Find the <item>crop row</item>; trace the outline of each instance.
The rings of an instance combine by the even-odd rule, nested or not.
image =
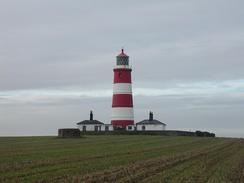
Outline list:
[[[84,176],[76,176],[72,178],[73,182],[85,182],[89,183],[104,182],[140,182],[147,178],[156,174],[164,170],[172,167],[192,159],[197,159],[203,156],[207,156],[207,155],[215,153],[215,154],[220,152],[226,149],[231,149],[236,142],[232,141],[216,146],[210,146],[204,150],[189,151],[181,153],[171,156],[164,156],[157,158],[151,159],[144,161],[139,161],[136,163],[118,167],[108,171],[104,171],[91,174]],[[71,178],[67,177],[61,180],[65,182]],[[51,180],[54,181],[56,180]]]

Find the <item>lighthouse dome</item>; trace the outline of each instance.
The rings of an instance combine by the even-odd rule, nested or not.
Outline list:
[[[121,53],[116,57],[117,63],[117,65],[129,65],[129,56],[124,53],[124,49],[121,49]]]
[[[124,53],[124,49],[121,49],[121,53],[116,57],[130,57]]]

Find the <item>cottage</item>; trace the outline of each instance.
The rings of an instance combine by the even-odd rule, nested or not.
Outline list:
[[[166,126],[166,124],[154,119],[153,118],[153,114],[151,111],[149,114],[149,119],[146,119],[137,123],[136,124],[136,130],[139,131],[160,131],[165,130]]]
[[[85,120],[78,123],[77,124],[77,125],[80,130],[80,131],[84,132],[89,131],[100,131],[102,130],[102,126],[104,126],[104,123],[100,122],[101,121],[95,120],[93,118],[93,113],[94,112],[90,111],[90,120]]]

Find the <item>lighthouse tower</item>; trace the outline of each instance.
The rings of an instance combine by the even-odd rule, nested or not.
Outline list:
[[[129,56],[125,54],[123,49],[122,49],[120,54],[116,57],[116,65],[114,69],[113,68],[114,74],[113,90],[112,107],[112,118],[111,122],[115,129],[122,129],[129,125],[133,125],[134,123],[133,102],[132,91],[131,76],[131,72],[132,70],[129,65]]]

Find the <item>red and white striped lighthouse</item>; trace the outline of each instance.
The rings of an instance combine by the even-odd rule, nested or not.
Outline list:
[[[113,90],[112,107],[112,118],[111,122],[115,129],[118,128],[126,128],[126,126],[135,124],[134,123],[133,102],[132,91],[131,76],[131,72],[132,70],[129,65],[129,56],[125,54],[123,49],[122,49],[120,54],[116,57],[116,65],[114,69],[113,68],[114,74]]]

